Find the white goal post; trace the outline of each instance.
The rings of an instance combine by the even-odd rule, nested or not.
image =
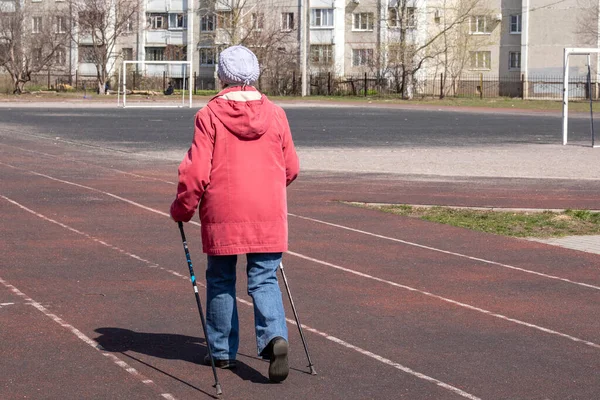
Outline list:
[[[180,107],[187,107],[192,108],[192,96],[193,86],[192,63],[189,61],[151,61],[127,60],[122,62],[122,67],[119,71],[119,79],[117,97],[118,105],[124,108],[128,107],[147,108]],[[175,77],[182,78],[181,103],[179,104],[172,101],[159,103],[153,102],[149,102],[127,103],[127,65],[141,65],[141,75],[148,76],[156,78],[167,77],[171,79]],[[186,106],[186,94],[185,89],[187,85],[188,95],[188,103]]]
[[[587,56],[587,64],[589,69],[591,66],[591,54],[596,54],[600,53],[600,48],[564,48],[563,92],[563,106],[562,121],[563,145],[567,145],[568,135],[568,109],[569,87],[569,57],[572,55],[582,55]],[[597,147],[594,142],[593,119],[592,115],[591,125],[592,132],[592,147]],[[591,102],[592,95],[591,90],[588,95]]]

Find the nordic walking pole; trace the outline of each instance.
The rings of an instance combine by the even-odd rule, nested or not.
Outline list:
[[[214,377],[215,381],[214,387],[216,388],[216,392],[217,396],[222,394],[221,386],[218,379],[214,361],[207,333],[205,320],[197,287],[195,275],[193,270],[192,263],[189,252],[186,239],[183,228],[183,224],[180,220],[178,224],[182,240],[188,266],[195,295],[195,297],[199,312],[206,343]]]
[[[291,305],[293,312],[299,331],[304,348],[309,364],[310,372],[312,376],[317,374],[313,364],[311,360],[302,328],[292,297],[286,277],[284,270],[283,264],[280,262],[279,268],[281,272],[286,289]]]

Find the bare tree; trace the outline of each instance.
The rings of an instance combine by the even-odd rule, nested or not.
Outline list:
[[[402,98],[412,98],[415,76],[423,67],[427,61],[436,59],[446,52],[449,47],[443,45],[443,41],[448,45],[450,35],[462,29],[482,0],[461,0],[453,2],[450,6],[445,2],[443,9],[429,9],[418,0],[413,1],[405,0],[396,0],[388,10],[387,26],[391,33],[387,45],[387,64],[385,68],[387,73],[393,76],[397,91],[402,94]],[[428,29],[419,25],[427,18],[434,19],[436,27]]]
[[[69,0],[69,12],[68,17],[73,28],[69,31],[71,39],[78,47],[80,61],[92,63],[96,69],[96,79],[99,93],[104,94],[106,81],[110,77],[116,59],[119,55],[116,50],[116,46],[120,38],[131,31],[132,23],[136,20],[139,9],[139,0]]]
[[[470,67],[473,62],[473,53],[492,43],[490,34],[474,34],[475,32],[482,33],[491,33],[497,23],[493,20],[491,10],[484,8],[481,1],[476,3],[471,0],[444,0],[443,15],[440,13],[440,23],[443,32],[442,39],[435,44],[440,47],[440,53],[437,59],[441,67],[443,74],[441,97],[456,91],[460,80],[466,68]],[[449,22],[453,22],[456,15],[467,15],[466,19],[449,30],[445,29]]]
[[[585,43],[585,47],[589,46],[598,47],[599,35],[599,26],[598,22],[600,14],[599,13],[599,5],[597,0],[579,0],[578,5],[579,11],[577,19],[577,27],[575,33],[581,38],[583,43]]]
[[[0,65],[11,77],[13,84],[13,93],[18,94],[23,93],[24,85],[32,79],[32,75],[57,64],[64,64],[66,56],[65,50],[66,36],[63,32],[62,20],[58,19],[58,15],[56,11],[46,10],[42,13],[35,13],[18,0],[0,2]]]
[[[292,39],[296,29],[293,13],[286,13],[282,7],[272,0],[201,0],[199,12],[202,24],[209,22],[215,25],[211,39],[214,45],[220,48],[240,44],[252,49],[261,63],[261,78],[266,77],[269,81],[269,86],[277,86],[276,82],[286,69],[288,72],[294,68],[298,61],[298,45]]]

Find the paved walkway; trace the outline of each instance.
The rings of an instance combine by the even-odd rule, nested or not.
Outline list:
[[[559,238],[542,239],[538,238],[529,238],[529,240],[570,249],[582,251],[596,254],[600,254],[600,235],[588,235],[584,236],[570,236]]]

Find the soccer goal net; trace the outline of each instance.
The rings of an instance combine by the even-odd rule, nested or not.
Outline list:
[[[575,100],[589,102],[589,128],[591,143],[592,147],[598,147],[595,142],[595,138],[593,108],[593,100],[599,98],[599,83],[597,78],[597,74],[592,75],[592,54],[596,55],[600,54],[600,48],[564,48],[563,97],[562,132],[563,134],[563,145],[567,144],[569,136],[569,100]],[[580,65],[582,55],[586,63],[584,70],[584,74],[579,73],[571,74],[571,65],[574,56],[578,56]],[[578,123],[576,132],[572,131],[578,137],[585,135],[584,132],[580,132],[582,125]],[[580,68],[573,68],[573,70],[580,70]]]
[[[164,107],[192,107],[192,93],[193,83],[191,62],[187,61],[124,61],[119,73],[118,104],[123,107],[153,108]]]

